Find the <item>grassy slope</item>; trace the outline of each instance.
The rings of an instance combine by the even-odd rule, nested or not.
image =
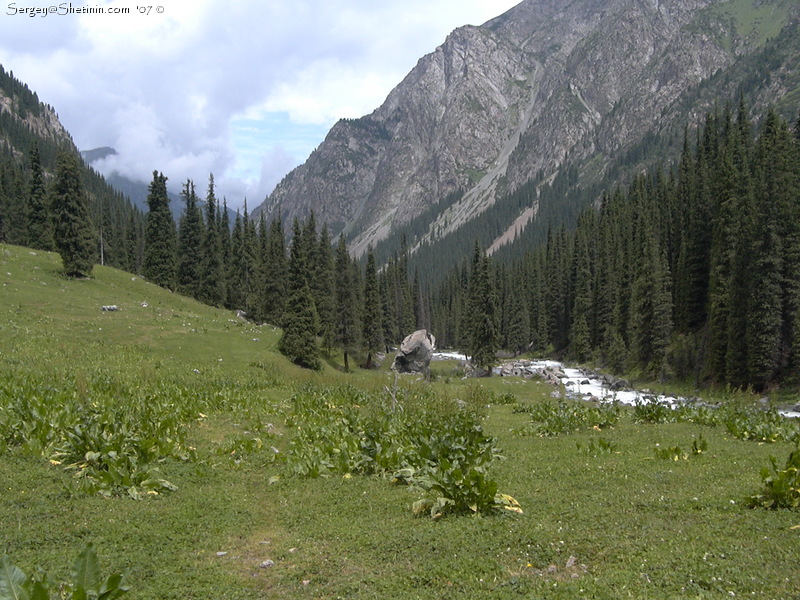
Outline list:
[[[790,450],[787,444],[762,445],[729,439],[723,430],[687,425],[640,426],[625,418],[614,430],[588,431],[549,439],[512,435],[527,419],[507,406],[492,407],[486,425],[499,439],[507,460],[494,467],[500,489],[518,498],[526,511],[520,517],[413,519],[409,509],[417,494],[375,478],[299,480],[286,476],[272,486],[267,480],[281,471],[270,459],[269,446],[286,447],[282,411],[292,390],[305,383],[329,384],[346,381],[373,388],[388,384],[387,373],[343,375],[329,370],[318,375],[295,369],[274,352],[278,332],[240,322],[232,314],[200,305],[113,270],[98,267],[92,280],[67,282],[58,275],[58,256],[0,245],[0,369],[88,395],[101,384],[161,393],[173,386],[213,399],[206,413],[187,424],[198,459],[188,462],[168,461],[161,470],[180,490],[139,501],[84,496],[70,492],[70,475],[35,454],[11,447],[0,460],[0,548],[29,574],[40,564],[55,579],[66,578],[69,565],[86,540],[95,542],[104,572],[129,569],[132,598],[721,598],[726,597],[795,598],[799,595],[800,531],[789,529],[800,522],[798,512],[745,510],[741,499],[760,488],[759,472],[773,453],[782,461]],[[700,434],[708,441],[708,453],[685,461],[654,460],[654,445],[689,447]],[[497,391],[511,391],[524,401],[543,401],[551,390],[543,385],[496,379],[482,383]],[[588,456],[576,448],[600,437],[615,442],[618,453]],[[242,457],[231,444],[259,436],[266,448]],[[441,393],[457,397],[466,383],[438,380]],[[100,307],[116,303],[119,312],[103,313]],[[273,568],[258,567],[266,558],[276,561]]]

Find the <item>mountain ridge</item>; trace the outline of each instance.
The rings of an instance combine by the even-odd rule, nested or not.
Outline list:
[[[797,21],[798,8],[785,0],[715,2],[711,0],[594,0],[564,4],[550,0],[527,0],[480,27],[466,26],[454,30],[440,47],[423,57],[376,111],[357,119],[339,121],[306,162],[288,174],[256,212],[266,210],[268,217],[303,218],[310,212],[348,237],[350,250],[359,256],[451,193],[464,191],[463,197],[435,219],[420,241],[432,242],[452,233],[536,176],[547,182],[571,164],[583,164],[582,181],[599,180],[613,167],[617,156],[655,132],[684,124],[705,111],[706,105],[681,106],[686,93],[763,47],[771,34]]]

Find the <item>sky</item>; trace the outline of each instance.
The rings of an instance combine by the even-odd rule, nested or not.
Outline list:
[[[435,50],[456,27],[481,24],[515,6],[521,0],[233,0],[226,2],[203,0],[155,0],[161,4],[136,4],[134,0],[17,1],[2,0],[0,7],[0,64],[37,93],[41,101],[53,106],[81,151],[111,145],[119,154],[94,165],[104,175],[114,171],[147,183],[156,169],[168,177],[171,191],[177,191],[190,178],[204,197],[209,174],[214,173],[217,197],[225,197],[230,207],[240,208],[245,199],[252,210],[293,167],[303,163],[337,120],[371,114],[423,56]]]

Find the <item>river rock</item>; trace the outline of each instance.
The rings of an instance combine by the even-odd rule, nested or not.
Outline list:
[[[435,336],[424,329],[413,332],[404,339],[399,349],[392,365],[392,370],[402,373],[423,373],[427,372],[433,353],[435,346]]]

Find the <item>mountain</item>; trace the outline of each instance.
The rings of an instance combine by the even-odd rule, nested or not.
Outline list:
[[[423,57],[376,111],[357,119],[339,120],[306,162],[287,175],[257,211],[264,210],[269,218],[279,215],[287,222],[314,212],[318,222],[327,221],[334,233],[345,232],[352,253],[362,255],[368,245],[399,244],[399,236],[414,231],[408,242],[413,249],[443,245],[449,239],[470,234],[469,245],[479,236],[488,248],[510,242],[533,223],[543,228],[541,197],[545,188],[560,180],[562,200],[580,204],[596,200],[597,186],[618,183],[650,161],[671,159],[679,149],[684,130],[715,104],[745,95],[754,110],[776,102],[785,114],[797,115],[798,51],[800,9],[794,0],[527,0],[480,27],[467,26],[454,30],[435,51]],[[468,225],[484,219],[480,236]]]
[[[37,150],[44,187],[49,187],[55,172],[56,157],[59,152],[78,153],[72,138],[60,122],[54,108],[40,102],[36,93],[0,65],[0,241],[20,245],[36,244],[38,249],[51,249],[44,238],[30,239],[30,215],[38,195],[32,189],[33,176],[32,151]],[[124,196],[110,186],[104,178],[85,163],[81,163],[81,180],[87,196],[92,225],[97,235],[98,262],[137,271],[140,255],[144,220],[141,212],[136,210]]]
[[[148,211],[147,199],[148,193],[148,184],[131,179],[114,171],[105,177],[106,181],[115,189],[130,199],[133,205],[144,213]],[[116,149],[109,147],[102,147],[79,152],[87,165],[93,165],[99,161],[117,154]],[[170,209],[177,220],[182,212],[184,204],[178,195],[172,193],[168,193],[170,205]]]
[[[125,196],[140,210],[144,213],[148,212],[147,198],[149,193],[149,184],[133,180],[114,171],[104,177],[108,184]],[[92,165],[105,158],[117,154],[116,149],[109,147],[101,147],[89,150],[81,151],[81,156],[87,164]],[[168,191],[169,207],[177,223],[185,207],[184,202],[179,195]],[[236,212],[228,208],[227,213],[232,228],[235,221]],[[199,204],[204,207],[206,202],[201,200]]]

